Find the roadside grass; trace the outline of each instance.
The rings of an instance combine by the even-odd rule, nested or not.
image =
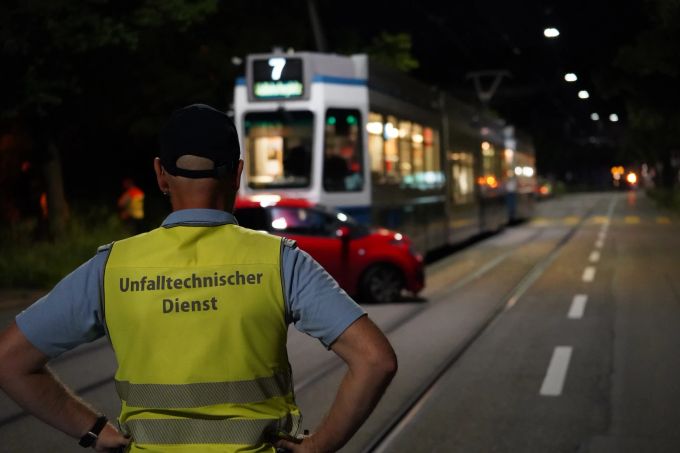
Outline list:
[[[85,213],[73,212],[64,236],[58,240],[35,239],[36,220],[28,220],[13,226],[4,226],[0,230],[0,289],[49,289],[71,271],[95,255],[98,246],[109,243],[114,240],[129,236],[116,214],[107,209],[92,209]]]
[[[676,213],[680,214],[680,188],[653,188],[646,191],[647,195],[656,202],[658,206],[674,211]]]

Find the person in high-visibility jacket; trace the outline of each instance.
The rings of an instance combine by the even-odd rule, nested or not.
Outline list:
[[[124,191],[118,199],[117,204],[121,220],[125,223],[129,225],[133,233],[137,234],[143,232],[144,208],[144,193],[134,182],[131,178],[124,178],[122,184]]]
[[[169,196],[173,211],[157,229],[100,247],[96,256],[61,281],[49,294],[21,313],[0,336],[0,387],[26,410],[100,452],[121,448],[133,452],[274,452],[278,446],[296,452],[335,452],[351,438],[378,402],[397,369],[396,355],[385,336],[366,314],[308,254],[297,249],[293,241],[239,227],[232,212],[243,166],[235,126],[225,114],[200,103],[176,111],[161,133],[161,154],[153,162],[160,190]],[[349,365],[326,417],[311,435],[300,436],[301,413],[294,400],[292,376],[285,347],[288,324],[322,341]],[[118,362],[114,385],[122,402],[118,428],[67,390],[45,367],[48,360],[69,349],[108,334]]]

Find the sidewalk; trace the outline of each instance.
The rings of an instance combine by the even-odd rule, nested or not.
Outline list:
[[[27,307],[48,292],[47,290],[21,289],[0,289],[0,310],[22,308]]]

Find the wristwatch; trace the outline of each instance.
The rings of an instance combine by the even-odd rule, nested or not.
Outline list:
[[[107,417],[101,414],[97,419],[94,425],[86,434],[82,436],[79,442],[79,445],[86,448],[94,445],[96,442],[100,433],[105,426],[108,421]]]

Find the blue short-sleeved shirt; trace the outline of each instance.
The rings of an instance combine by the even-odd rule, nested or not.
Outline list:
[[[50,357],[54,357],[81,344],[92,341],[105,335],[100,312],[100,297],[103,292],[103,272],[110,248],[102,246],[96,255],[63,279],[46,295],[18,315],[15,320],[21,331],[34,346]],[[338,285],[336,281],[307,253],[296,248],[287,246],[282,248],[282,268],[284,280],[284,298],[287,306],[288,322],[293,323],[298,330],[318,339],[328,348],[350,324],[366,313]],[[229,223],[238,224],[233,215],[224,211],[205,209],[190,209],[172,212],[161,225],[167,227],[179,224],[207,226]]]

